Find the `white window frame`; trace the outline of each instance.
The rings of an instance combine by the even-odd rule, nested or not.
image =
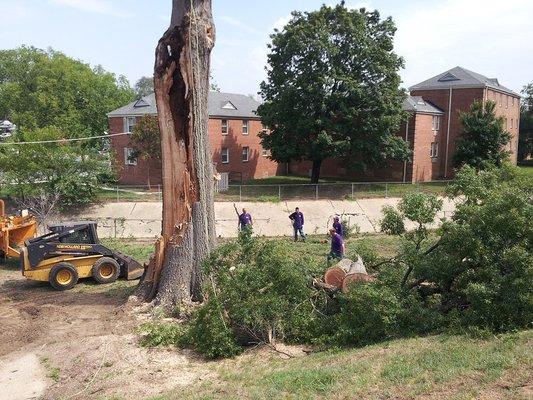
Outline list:
[[[250,150],[249,146],[243,146],[242,151],[242,162],[248,162],[249,160],[249,156]]]
[[[249,120],[242,120],[242,134],[244,135],[248,135],[249,133]]]
[[[269,151],[267,149],[263,149],[262,152],[262,156],[264,157],[268,157],[269,155]]]
[[[135,151],[133,148],[124,147],[124,164],[127,166],[134,166],[138,165],[138,157],[132,157],[132,153],[136,152]]]
[[[229,156],[230,158],[229,148],[222,148],[221,151],[221,163],[224,164],[229,164]],[[226,159],[225,161],[223,160]]]
[[[432,130],[433,130],[435,134],[440,131],[440,116],[436,115],[434,115],[432,121]]]
[[[229,133],[229,127],[228,120],[226,119],[222,119],[221,122],[221,131],[222,135],[228,135]]]
[[[432,142],[430,146],[430,157],[433,158],[438,158],[438,142]]]
[[[137,123],[136,118],[135,116],[126,116],[128,117],[124,117],[124,129],[125,133],[132,133],[133,129]],[[133,123],[130,122],[133,121]]]

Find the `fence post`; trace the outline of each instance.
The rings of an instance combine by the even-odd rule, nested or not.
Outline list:
[[[386,182],[385,185],[385,198],[388,198],[388,182]]]
[[[315,186],[315,200],[318,200],[319,190],[319,186],[317,183]]]
[[[117,203],[119,202],[119,189],[117,185],[116,189],[116,193]]]
[[[281,192],[281,185],[279,185],[278,188],[278,196],[280,200],[282,199]]]
[[[239,202],[242,202],[242,185],[239,185]]]
[[[354,183],[351,183],[351,197],[353,201],[354,198]]]
[[[162,200],[162,196],[161,185],[158,185],[158,198],[161,203]]]

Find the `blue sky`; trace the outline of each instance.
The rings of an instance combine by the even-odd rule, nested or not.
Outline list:
[[[346,5],[379,10],[383,16],[392,16],[397,25],[396,50],[406,60],[406,67],[401,73],[405,88],[458,65],[491,77],[497,77],[501,83],[517,91],[533,78],[533,0],[484,1],[480,0],[403,0],[348,1]],[[24,44],[45,48],[50,46],[67,54],[93,64],[101,64],[109,71],[126,76],[132,84],[140,77],[152,73],[155,44],[168,25],[172,0],[0,0],[0,12],[2,19],[0,26],[0,49],[12,48]],[[334,0],[272,0],[266,1],[212,0],[217,31],[217,43],[212,57],[213,76],[223,91],[251,94],[257,93],[259,82],[263,79],[269,36],[274,27],[281,27],[288,19],[292,10],[311,10],[319,8],[322,3],[335,4]]]

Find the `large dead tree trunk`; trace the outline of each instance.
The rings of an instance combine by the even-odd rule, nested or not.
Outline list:
[[[163,215],[162,236],[156,245],[156,253],[150,264],[141,287],[145,297],[166,308],[171,308],[183,302],[201,299],[201,288],[202,280],[200,264],[215,246],[213,170],[208,134],[208,105],[210,54],[216,40],[211,8],[211,0],[173,0],[171,24],[159,42],[156,51],[154,85],[157,104],[162,151],[163,193]]]

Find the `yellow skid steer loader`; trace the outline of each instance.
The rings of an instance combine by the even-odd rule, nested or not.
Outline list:
[[[140,278],[144,272],[144,268],[141,264],[130,257],[119,252],[108,248],[100,243],[97,233],[97,223],[92,221],[86,222],[72,222],[68,224],[49,226],[50,233],[33,239],[26,240],[21,250],[20,263],[23,275],[30,280],[47,281],[57,290],[68,290],[74,287],[80,278],[92,278],[97,282],[102,284],[115,282],[119,276],[131,280]]]

